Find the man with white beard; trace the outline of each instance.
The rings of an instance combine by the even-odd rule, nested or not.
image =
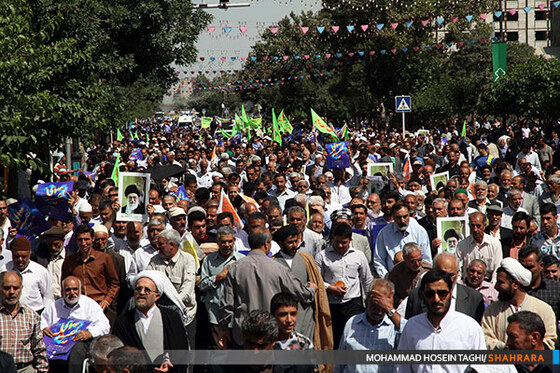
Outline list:
[[[41,322],[40,326],[44,335],[51,337],[56,336],[58,332],[50,328],[61,319],[86,320],[91,322],[86,329],[79,332],[73,337],[76,342],[70,353],[67,361],[62,360],[50,361],[51,368],[53,363],[68,364],[68,373],[82,372],[82,366],[87,354],[91,340],[97,337],[110,333],[110,324],[101,307],[97,302],[85,295],[81,294],[82,286],[81,282],[76,276],[68,276],[62,282],[62,289],[63,297],[55,301],[45,308],[41,315]]]
[[[127,186],[124,193],[127,201],[126,206],[121,207],[121,212],[127,215],[136,214],[145,214],[145,207],[142,201],[142,195],[139,189],[135,184],[130,184],[132,185]]]

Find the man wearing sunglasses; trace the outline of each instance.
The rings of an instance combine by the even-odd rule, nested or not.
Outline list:
[[[165,275],[157,271],[148,270],[140,273],[134,278],[134,308],[120,315],[117,319],[112,331],[113,334],[121,339],[125,346],[132,346],[144,351],[152,364],[157,366],[162,371],[185,372],[186,368],[177,366],[180,352],[188,349],[188,342],[187,335],[179,314],[174,310],[164,307],[158,307],[156,302],[160,298],[164,288],[164,279]]]
[[[453,282],[449,274],[441,270],[432,269],[425,274],[421,281],[420,290],[424,301],[427,306],[427,311],[408,320],[400,339],[398,350],[485,350],[486,346],[483,332],[479,324],[472,318],[464,314],[451,309]],[[397,365],[394,372],[429,372],[434,371],[434,365],[416,365],[412,366],[402,365]],[[468,365],[448,365],[438,364],[438,370],[449,372],[464,372]]]

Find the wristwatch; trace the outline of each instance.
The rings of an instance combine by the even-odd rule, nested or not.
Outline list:
[[[390,318],[391,317],[397,312],[396,309],[392,309],[391,311],[387,313],[387,316]]]

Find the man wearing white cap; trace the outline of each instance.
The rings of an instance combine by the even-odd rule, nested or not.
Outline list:
[[[532,277],[532,273],[521,265],[516,259],[510,258],[506,258],[501,261],[500,266],[497,271],[497,277],[495,287],[499,294],[498,300],[487,307],[484,313],[482,321],[482,326],[484,333],[487,346],[490,349],[504,349],[507,341],[507,335],[508,317],[517,312],[522,311],[530,311],[539,314],[545,323],[546,331],[543,343],[553,350],[557,339],[556,324],[556,318],[554,312],[550,306],[544,302],[534,297],[527,294],[525,288],[531,284]]]
[[[91,220],[93,217],[93,210],[91,204],[86,201],[80,205],[78,211],[79,216],[83,224],[89,224]]]
[[[144,351],[151,362],[156,365],[163,371],[167,371],[173,367],[175,372],[180,371],[185,371],[184,367],[177,367],[179,354],[188,348],[187,334],[178,313],[171,309],[157,306],[156,302],[164,291],[164,284],[158,272],[151,271],[143,271],[134,278],[134,299],[135,307],[118,317],[113,328],[112,333],[121,339],[126,346],[132,346]]]

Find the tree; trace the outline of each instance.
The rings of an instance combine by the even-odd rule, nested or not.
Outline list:
[[[26,0],[13,0],[0,3],[0,48],[3,52],[0,57],[0,78],[3,83],[0,89],[0,119],[2,131],[0,146],[0,162],[5,165],[12,165],[18,167],[28,166],[35,170],[44,171],[44,163],[38,158],[29,157],[30,151],[42,157],[50,149],[61,143],[66,136],[76,136],[87,140],[92,138],[93,134],[104,129],[108,124],[101,114],[101,108],[112,106],[106,85],[93,74],[85,75],[78,79],[72,77],[72,72],[87,60],[87,55],[74,39],[66,37],[53,40],[53,36],[61,21],[59,16],[51,18],[47,23],[41,24],[34,23],[34,14]]]
[[[55,39],[70,38],[76,39],[77,44],[87,55],[87,60],[71,73],[78,79],[93,73],[109,85],[113,90],[114,99],[122,105],[118,109],[107,113],[115,123],[129,119],[153,114],[154,108],[159,105],[164,95],[178,78],[171,64],[184,65],[194,62],[197,52],[194,46],[200,32],[207,25],[211,18],[209,14],[194,7],[190,1],[176,0],[42,0],[30,0],[37,11],[37,24],[45,24],[54,16],[61,14],[62,21],[55,35]]]

